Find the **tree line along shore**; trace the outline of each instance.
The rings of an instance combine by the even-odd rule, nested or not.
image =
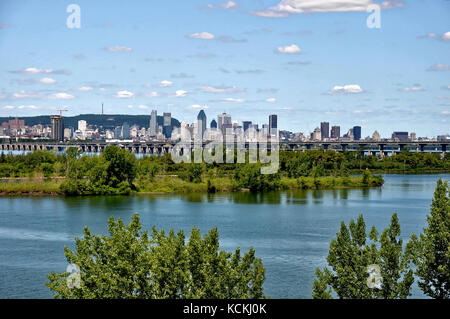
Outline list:
[[[250,191],[255,192],[288,189],[326,189],[376,187],[383,185],[383,178],[373,173],[437,173],[450,172],[450,157],[448,153],[443,157],[433,153],[412,153],[406,149],[400,154],[382,158],[371,155],[364,155],[360,152],[348,152],[338,153],[330,150],[290,151],[279,151],[279,171],[273,174],[261,174],[261,167],[265,165],[260,163],[248,164],[248,152],[246,163],[241,164],[237,163],[174,163],[169,154],[162,156],[149,156],[138,158],[126,150],[110,145],[99,155],[83,155],[75,148],[71,148],[63,154],[43,150],[17,155],[1,153],[0,158],[0,195],[123,195],[143,193],[229,192],[240,191]]]

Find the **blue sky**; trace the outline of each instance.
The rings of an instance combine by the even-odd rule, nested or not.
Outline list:
[[[204,108],[209,121],[224,111],[232,115],[233,120],[250,120],[260,124],[267,123],[269,114],[278,114],[280,129],[309,133],[324,120],[341,127],[341,134],[354,125],[362,125],[362,135],[367,136],[378,130],[382,136],[389,136],[395,130],[415,131],[419,136],[433,136],[450,133],[450,0],[392,0],[381,3],[381,28],[368,28],[366,22],[370,14],[365,9],[377,0],[178,1],[118,1],[50,0],[46,1],[0,0],[0,116],[23,116],[55,113],[56,108],[67,107],[66,115],[100,112],[103,101],[106,113],[150,114],[151,109],[157,109],[159,114],[169,110],[174,118],[192,123],[200,108]],[[81,28],[68,28],[66,7],[72,3],[80,5]]]

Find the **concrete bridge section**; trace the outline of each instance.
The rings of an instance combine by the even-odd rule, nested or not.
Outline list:
[[[317,149],[333,150],[337,152],[348,151],[358,151],[370,155],[378,155],[382,157],[386,155],[398,154],[405,148],[412,152],[428,152],[439,153],[443,155],[450,149],[450,142],[425,141],[413,142],[370,142],[364,141],[334,142],[323,142],[286,142],[280,143],[279,148],[283,150],[294,151],[301,151]],[[176,143],[174,142],[149,142],[143,143],[131,142],[117,143],[95,142],[67,143],[44,142],[41,141],[37,142],[24,142],[0,143],[0,151],[24,151],[47,150],[62,152],[71,147],[75,147],[84,153],[101,153],[108,145],[115,145],[124,149],[128,149],[131,153],[149,155],[162,155],[167,153],[171,153]],[[246,143],[246,148],[249,149],[249,143]],[[193,143],[190,148],[193,150]],[[267,148],[270,150],[270,143]],[[203,147],[207,144],[203,142]]]
[[[338,141],[328,142],[297,142],[299,143],[290,142],[282,143],[280,146],[281,149],[290,150],[305,150],[318,149],[333,150],[338,152],[347,151],[359,151],[365,154],[372,155],[379,155],[382,157],[386,155],[398,154],[406,148],[411,152],[421,152],[440,153],[444,155],[450,148],[450,142],[427,141],[407,142],[389,142],[385,141],[381,142],[361,141],[350,141],[348,142]]]
[[[41,142],[17,142],[12,143],[0,143],[0,151],[25,151],[46,150],[59,152],[63,152],[69,148],[73,147],[77,148],[84,153],[101,153],[107,146],[114,145],[124,149],[128,149],[131,153],[153,155],[162,155],[166,153],[170,153],[176,143],[103,143],[59,143],[53,142],[49,143]]]

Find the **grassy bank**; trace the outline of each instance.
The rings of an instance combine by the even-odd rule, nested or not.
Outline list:
[[[21,180],[11,180],[0,182],[0,196],[6,196],[37,195],[60,195],[64,194],[60,191],[60,186],[63,180],[45,179],[23,179]]]
[[[139,189],[138,193],[180,193],[203,192],[229,192],[248,191],[248,189],[240,187],[233,179],[228,177],[214,178],[210,178],[204,177],[201,182],[195,183],[186,181],[174,176],[168,176],[164,177],[160,176],[151,181],[139,181],[135,184]],[[349,188],[354,188],[375,187],[382,186],[384,181],[381,176],[371,176],[364,178],[364,176],[348,177],[339,177],[328,176],[324,177],[306,177],[294,178],[282,177],[277,185],[274,189],[326,189]]]
[[[348,188],[354,188],[377,187],[382,186],[384,182],[381,176],[370,176],[365,179],[364,176],[340,177],[327,176],[325,177],[300,177],[296,179],[283,177],[281,179],[282,189],[325,189]]]
[[[136,180],[135,183],[137,190],[131,194],[162,194],[181,193],[204,192],[229,192],[248,191],[248,189],[239,187],[233,179],[228,177],[210,178],[204,177],[201,182],[196,183],[183,180],[175,176],[158,176],[151,180]],[[366,182],[363,176],[351,177],[330,177],[306,177],[294,178],[282,177],[277,185],[276,189],[323,189],[352,188],[375,187],[383,185],[383,180],[376,176],[370,176]],[[64,195],[60,188],[63,180],[59,180],[39,178],[31,179],[11,180],[0,182],[0,196],[47,195]]]

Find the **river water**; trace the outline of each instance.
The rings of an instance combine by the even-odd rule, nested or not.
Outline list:
[[[150,195],[103,197],[0,197],[0,298],[51,298],[52,294],[45,284],[47,274],[52,271],[63,272],[67,266],[63,250],[64,244],[73,249],[74,237],[80,236],[85,225],[94,233],[105,234],[108,216],[122,217],[127,224],[134,211],[140,214],[144,229],[150,229],[154,225],[158,228],[184,230],[187,236],[194,225],[204,233],[216,225],[219,230],[221,248],[231,252],[238,246],[246,252],[252,245],[266,268],[265,294],[273,298],[310,298],[315,268],[324,266],[330,240],[335,237],[341,221],[348,223],[351,218],[356,218],[360,213],[364,214],[368,232],[374,224],[380,233],[389,223],[392,213],[398,212],[403,238],[407,240],[412,232],[419,233],[425,225],[436,182],[439,178],[450,180],[450,174],[437,175],[385,175],[385,184],[381,188],[302,191],[298,190],[254,194],[248,193],[220,194]],[[414,286],[413,297],[423,298],[421,291]]]

